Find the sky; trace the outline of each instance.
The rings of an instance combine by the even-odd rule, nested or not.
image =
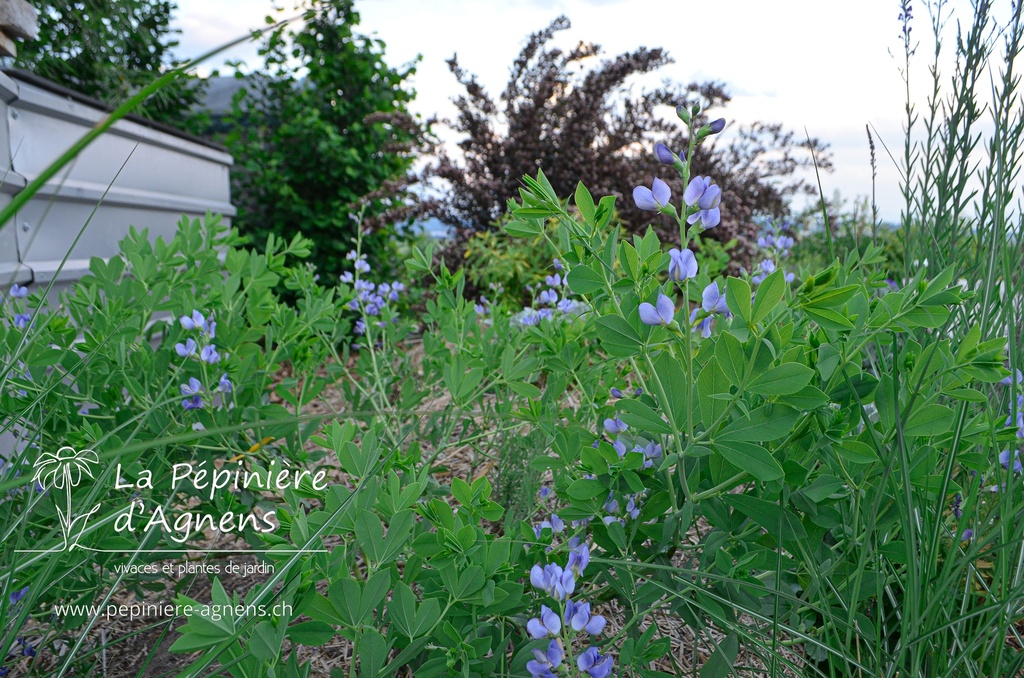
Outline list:
[[[424,117],[454,117],[453,99],[461,90],[445,63],[454,53],[495,99],[505,87],[511,65],[529,35],[565,14],[573,27],[558,34],[555,44],[569,49],[581,40],[598,44],[608,57],[642,47],[664,47],[676,60],[650,80],[635,82],[636,87],[656,85],[664,78],[684,83],[712,80],[724,83],[734,99],[721,112],[730,124],[723,136],[726,142],[731,128],[756,121],[781,122],[801,136],[805,133],[831,144],[835,172],[822,175],[823,190],[829,197],[837,190],[848,202],[873,192],[866,125],[877,133],[878,170],[875,195],[883,221],[898,221],[902,202],[897,165],[885,154],[883,142],[897,158],[903,146],[906,92],[902,76],[903,54],[898,0],[701,0],[549,0],[355,0],[361,20],[356,32],[377,36],[386,43],[385,59],[393,68],[422,57],[412,82],[418,95],[411,109]],[[264,25],[271,0],[178,0],[177,27],[181,29],[176,56],[188,59]],[[923,109],[930,84],[927,68],[932,50],[930,16],[921,2],[914,2],[913,36],[920,44],[911,72],[912,99]],[[952,45],[958,20],[969,25],[971,14],[968,0],[951,0],[946,41]],[[255,46],[247,45],[217,57],[209,66],[216,67],[225,59],[243,59],[251,70],[259,67]],[[457,140],[456,134],[441,134],[443,141]]]

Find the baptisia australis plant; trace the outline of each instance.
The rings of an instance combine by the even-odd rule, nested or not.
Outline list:
[[[648,620],[657,609],[681,614],[695,630],[712,626],[726,633],[701,675],[728,676],[741,639],[750,639],[767,672],[804,670],[766,645],[764,627],[748,626],[742,616],[770,620],[787,635],[804,639],[805,662],[821,675],[886,670],[891,645],[873,639],[896,638],[903,628],[890,606],[920,602],[916,589],[889,585],[928,549],[939,562],[954,562],[966,548],[981,548],[980,522],[971,519],[983,474],[1002,469],[1002,483],[1019,477],[1018,443],[992,451],[991,433],[1004,419],[969,404],[981,401],[969,383],[1004,379],[1002,341],[981,341],[977,327],[961,337],[941,332],[968,294],[954,284],[951,270],[927,282],[923,272],[891,292],[881,269],[882,250],[874,245],[799,280],[781,265],[795,243],[783,230],[769,230],[762,238],[765,260],[752,275],[712,279],[696,256],[701,234],[721,221],[722,192],[711,176],[690,176],[694,147],[724,128],[724,122],[699,123],[699,106],[676,109],[689,131],[688,147],[678,155],[664,145],[655,146],[654,160],[679,172],[687,189],[678,197],[660,177],[632,191],[636,207],[672,216],[680,228],[680,246],[665,252],[653,231],[622,242],[612,224],[615,198],[595,199],[581,182],[569,207],[541,174],[523,178],[522,203],[509,203],[513,218],[505,227],[512,235],[547,238],[562,267],[559,281],[588,308],[580,323],[579,348],[548,341],[545,379],[557,387],[566,404],[548,421],[532,407],[522,415],[545,433],[551,452],[532,461],[532,468],[552,475],[542,494],[546,512],[538,523],[520,526],[531,562],[530,581],[537,597],[523,626],[530,641],[528,671],[535,676],[612,671],[612,665],[641,673],[670,649]],[[587,609],[573,628],[568,603],[599,605],[612,598],[627,612],[628,625],[589,647],[568,642],[569,629],[587,631]],[[587,545],[587,579],[572,568],[575,557],[565,536]],[[916,535],[912,554],[903,538],[925,524],[935,531]],[[865,544],[884,546],[865,556]],[[897,493],[883,478],[899,479]]]

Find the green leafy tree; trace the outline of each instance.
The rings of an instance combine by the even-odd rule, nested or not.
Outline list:
[[[384,42],[352,32],[360,19],[349,0],[306,0],[295,7],[305,12],[303,20],[269,32],[260,51],[267,65],[260,73],[245,76],[246,85],[235,98],[232,130],[222,139],[234,155],[233,198],[239,212],[235,223],[259,245],[270,232],[289,237],[299,231],[316,241],[312,259],[321,272],[335,277],[344,270],[344,255],[351,249],[358,222],[352,216],[362,212],[372,232],[362,241],[371,258],[383,263],[396,224],[411,215],[405,190],[414,153],[424,142],[426,131],[406,110],[415,93],[405,82],[415,71],[411,65],[396,70],[384,63]]]
[[[112,106],[120,104],[175,63],[171,50],[178,44],[171,22],[177,4],[164,0],[35,0],[34,5],[39,12],[39,39],[19,44],[19,54],[12,64]],[[148,99],[135,112],[143,117],[192,131],[198,123],[191,109],[202,94],[197,77],[175,81]]]

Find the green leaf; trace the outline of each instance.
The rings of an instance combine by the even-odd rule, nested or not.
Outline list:
[[[756,378],[748,386],[748,390],[754,393],[765,396],[788,395],[801,391],[810,381],[814,374],[813,369],[798,363],[785,363],[767,371]]]
[[[507,385],[511,391],[522,397],[529,399],[537,399],[541,397],[542,393],[538,387],[530,383],[519,381],[507,382]]]
[[[799,416],[796,411],[787,406],[775,404],[770,404],[758,408],[728,424],[715,438],[720,441],[759,442],[773,441],[784,437],[790,433]]]
[[[989,400],[987,396],[979,390],[971,388],[955,388],[943,392],[949,396],[961,400],[977,403],[987,403]]]
[[[596,209],[593,199],[589,191],[583,183],[579,181],[575,193],[575,200],[577,208],[587,224],[591,225],[595,225]]]
[[[607,494],[608,488],[605,484],[595,479],[577,479],[569,486],[568,491],[570,497],[578,500],[585,501],[595,498],[603,494]]]
[[[642,433],[656,433],[669,434],[673,433],[673,429],[664,421],[660,415],[642,401],[634,399],[621,399],[616,404],[616,408],[621,414],[622,421],[632,427],[636,428]]]
[[[383,530],[380,519],[372,512],[364,509],[355,519],[355,533],[357,542],[371,562],[378,563],[383,555]]]
[[[365,584],[360,603],[360,621],[364,622],[369,619],[374,610],[382,603],[391,586],[391,571],[388,569],[383,569],[374,574]]]
[[[719,365],[732,384],[737,386],[741,383],[745,369],[745,356],[742,345],[738,339],[728,331],[723,331],[718,337],[715,353]]]
[[[701,669],[699,678],[726,678],[732,675],[732,668],[738,654],[739,644],[737,635],[731,634],[724,638]]]
[[[634,355],[639,351],[642,341],[635,329],[623,318],[615,313],[598,318],[597,323],[600,328],[599,337],[602,344],[605,348],[616,355]]]
[[[464,506],[472,506],[472,491],[470,485],[463,479],[456,477],[451,481],[451,487],[452,495]]]
[[[932,404],[914,409],[907,420],[904,427],[904,435],[908,437],[932,436],[947,432],[952,426],[954,416],[951,408],[943,405]]]
[[[780,270],[773,273],[763,280],[758,287],[752,311],[752,320],[755,324],[766,318],[785,295],[786,285],[783,272]]]
[[[504,228],[505,232],[514,237],[535,237],[543,234],[543,229],[539,221],[523,219],[517,219],[505,224]]]
[[[692,384],[687,378],[680,363],[668,352],[663,352],[654,361],[655,372],[659,375],[666,393],[667,405],[665,413],[673,426],[677,429],[681,429],[686,418],[687,393],[692,390]]]
[[[725,412],[729,405],[728,400],[730,385],[729,381],[718,364],[717,359],[712,356],[697,377],[697,383],[701,417],[705,427],[709,427]]]
[[[848,330],[853,328],[852,322],[844,315],[830,309],[824,308],[818,308],[804,307],[804,312],[824,329],[839,331]]]
[[[604,290],[605,284],[603,276],[592,268],[581,264],[572,268],[566,277],[567,283],[569,287],[575,294],[590,296],[597,292]]]
[[[845,481],[834,476],[828,475],[821,475],[814,480],[811,484],[799,490],[809,499],[815,503],[819,503],[840,490],[845,486]]]
[[[307,621],[289,627],[287,631],[287,637],[294,642],[302,645],[314,647],[323,645],[330,641],[335,635],[334,629],[330,625],[320,621]]]
[[[400,581],[395,584],[391,599],[387,604],[388,619],[396,625],[399,632],[411,639],[415,637],[416,611],[416,597],[410,586]]]
[[[794,541],[807,538],[807,534],[799,520],[793,513],[782,508],[778,504],[747,495],[741,495],[727,494],[722,497],[731,506],[756,522],[778,541]]]
[[[758,480],[771,481],[783,478],[785,474],[779,462],[764,448],[753,443],[732,441],[716,441],[715,447],[724,458],[739,469],[747,472]]]
[[[727,301],[729,308],[732,312],[743,320],[745,324],[750,324],[752,316],[751,313],[751,291],[747,281],[731,277],[726,280],[726,291]]]
[[[829,400],[828,396],[817,387],[809,385],[794,394],[787,395],[785,402],[789,405],[803,411],[815,410],[828,404]]]
[[[865,443],[854,440],[846,440],[839,446],[834,447],[835,451],[846,460],[855,463],[865,464],[875,462],[879,460],[875,452],[871,446]]]

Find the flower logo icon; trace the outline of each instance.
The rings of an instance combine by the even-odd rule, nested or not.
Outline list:
[[[44,489],[64,490],[65,504],[63,510],[59,503],[56,507],[64,540],[65,550],[73,550],[77,544],[77,540],[71,541],[72,527],[81,520],[83,528],[88,518],[99,508],[99,504],[86,514],[71,519],[71,489],[80,483],[84,475],[93,478],[92,466],[99,464],[98,456],[91,450],[77,451],[69,446],[63,446],[55,452],[43,452],[33,465],[36,470],[34,478]]]

